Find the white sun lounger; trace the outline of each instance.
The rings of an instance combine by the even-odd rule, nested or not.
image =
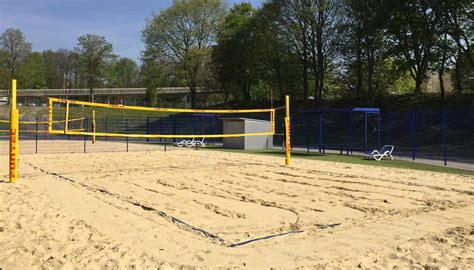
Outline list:
[[[179,147],[186,147],[190,148],[195,147],[205,147],[205,141],[204,143],[205,138],[202,138],[202,140],[195,140],[195,138],[192,138],[192,140],[183,140],[174,144]]]
[[[381,151],[375,150],[373,150],[370,154],[366,154],[364,158],[367,159],[374,159],[378,161],[379,161],[385,158],[390,158],[392,161],[393,159],[392,153],[394,149],[394,146],[392,145],[385,145],[379,150]]]

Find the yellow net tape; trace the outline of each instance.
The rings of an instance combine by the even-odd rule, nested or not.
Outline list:
[[[30,124],[32,125],[37,124],[47,124],[50,122],[46,121],[19,121],[19,123],[20,125],[25,124],[25,125]],[[77,118],[73,119],[70,119],[67,121],[71,122],[85,120],[85,118]],[[64,120],[56,120],[58,121],[53,121],[53,123],[63,123],[66,121]],[[10,123],[10,121],[8,120],[0,120],[0,123]]]
[[[201,109],[188,109],[166,108],[162,108],[144,107],[136,106],[118,105],[99,103],[80,101],[73,100],[69,100],[54,98],[48,98],[53,102],[61,103],[65,104],[67,103],[75,105],[81,105],[95,107],[103,108],[120,109],[126,110],[145,111],[158,112],[181,113],[212,113],[223,114],[246,113],[250,113],[271,112],[276,110],[272,108],[270,109],[241,109],[235,110]]]

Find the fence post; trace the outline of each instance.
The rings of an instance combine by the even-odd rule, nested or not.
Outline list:
[[[391,145],[392,144],[391,141],[391,113],[389,112],[387,112],[387,144]]]
[[[368,125],[367,112],[364,112],[364,155],[367,154],[368,150]]]
[[[380,111],[377,115],[377,134],[378,138],[377,136],[378,149],[382,148],[381,147],[381,129],[380,131],[381,124],[380,126],[381,119],[381,115]]]
[[[412,160],[414,161],[416,158],[416,112],[415,109],[412,113],[412,127],[411,125],[412,133]]]
[[[444,164],[446,167],[447,163],[447,149],[448,131],[448,112],[447,108],[444,108],[443,118],[444,126],[443,138],[444,142]]]
[[[321,111],[319,114],[319,152],[321,152],[323,139],[323,114]]]
[[[308,113],[305,113],[306,123],[306,144],[307,152],[309,155],[310,149],[310,118]]]
[[[35,154],[39,153],[38,152],[38,116],[36,116],[35,132]]]

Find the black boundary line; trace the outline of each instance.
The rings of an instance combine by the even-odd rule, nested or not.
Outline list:
[[[162,211],[157,209],[140,203],[129,199],[124,198],[118,194],[112,193],[106,189],[98,188],[93,187],[54,172],[50,172],[45,170],[30,163],[26,162],[25,163],[38,170],[48,175],[51,175],[74,184],[77,184],[91,191],[98,192],[112,196],[120,200],[131,204],[139,207],[146,211],[151,211],[155,212],[160,216],[169,221],[175,224],[180,228],[203,236],[222,246],[232,248],[237,247],[255,242],[269,239],[273,238],[287,235],[301,233],[305,230],[297,230],[276,234],[260,237],[236,243],[230,244],[224,239],[220,237],[215,234],[208,232],[203,229],[196,227],[181,220]]]

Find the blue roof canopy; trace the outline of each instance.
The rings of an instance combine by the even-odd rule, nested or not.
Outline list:
[[[378,108],[367,108],[361,107],[357,107],[352,110],[354,112],[358,112],[375,113],[380,113],[380,109]]]

